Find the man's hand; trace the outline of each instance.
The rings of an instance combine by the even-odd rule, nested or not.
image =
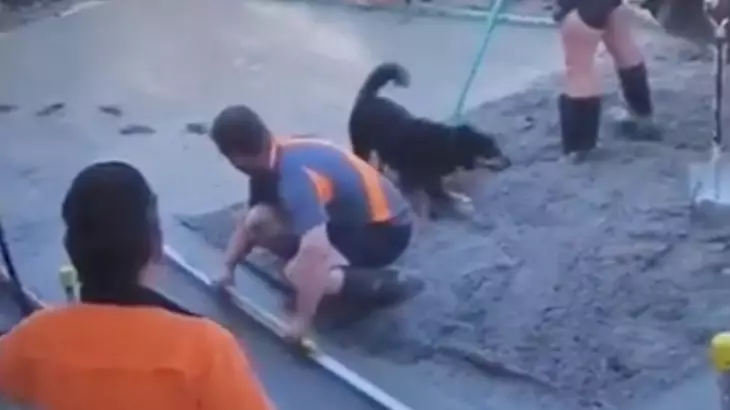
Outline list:
[[[235,269],[237,264],[241,259],[246,257],[252,250],[254,243],[248,232],[250,223],[251,223],[247,218],[247,214],[240,212],[235,214],[234,218],[236,223],[234,231],[229,240],[225,253],[225,263],[222,276],[214,280],[213,284],[218,287],[225,288],[235,285]]]

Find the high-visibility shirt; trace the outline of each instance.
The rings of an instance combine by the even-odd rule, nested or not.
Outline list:
[[[120,306],[82,303],[65,307],[46,309],[33,314],[0,339],[0,394],[13,401],[47,410],[267,410],[273,409],[239,345],[231,333],[209,319],[180,315],[160,308],[143,306]]]

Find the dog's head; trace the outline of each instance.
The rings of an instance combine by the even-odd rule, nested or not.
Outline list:
[[[459,166],[463,167],[469,170],[479,167],[488,169],[494,171],[501,171],[511,166],[511,162],[509,158],[505,156],[499,147],[494,136],[480,131],[468,125],[460,125],[455,130],[455,136],[457,141],[456,148],[458,150]]]

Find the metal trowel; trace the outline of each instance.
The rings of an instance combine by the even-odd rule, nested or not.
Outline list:
[[[690,192],[693,204],[709,202],[724,205],[730,205],[730,160],[724,152],[722,144],[723,131],[722,122],[722,105],[724,86],[724,69],[726,57],[727,40],[726,29],[728,22],[728,17],[724,17],[719,23],[715,19],[708,15],[708,20],[714,25],[715,37],[715,78],[714,133],[712,140],[712,147],[709,161],[690,165],[689,172]]]

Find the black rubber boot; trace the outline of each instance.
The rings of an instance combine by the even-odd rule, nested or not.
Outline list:
[[[600,122],[601,101],[601,97],[584,97],[574,98],[563,94],[560,97],[559,104],[561,131],[561,136],[563,153],[571,157],[577,161],[582,161],[590,151],[596,147]]]
[[[574,117],[572,113],[572,106],[570,98],[567,95],[563,94],[559,96],[559,116],[561,131],[561,143],[563,154],[569,155],[576,151],[575,141],[576,129]]]
[[[618,74],[623,95],[629,112],[619,118],[618,122],[622,132],[629,138],[639,140],[657,140],[661,138],[660,131],[653,121],[653,107],[646,65],[642,63],[636,66],[618,70]]]
[[[633,114],[644,117],[653,115],[653,109],[649,87],[647,70],[645,64],[641,63],[636,66],[617,70],[623,95],[626,103]]]

